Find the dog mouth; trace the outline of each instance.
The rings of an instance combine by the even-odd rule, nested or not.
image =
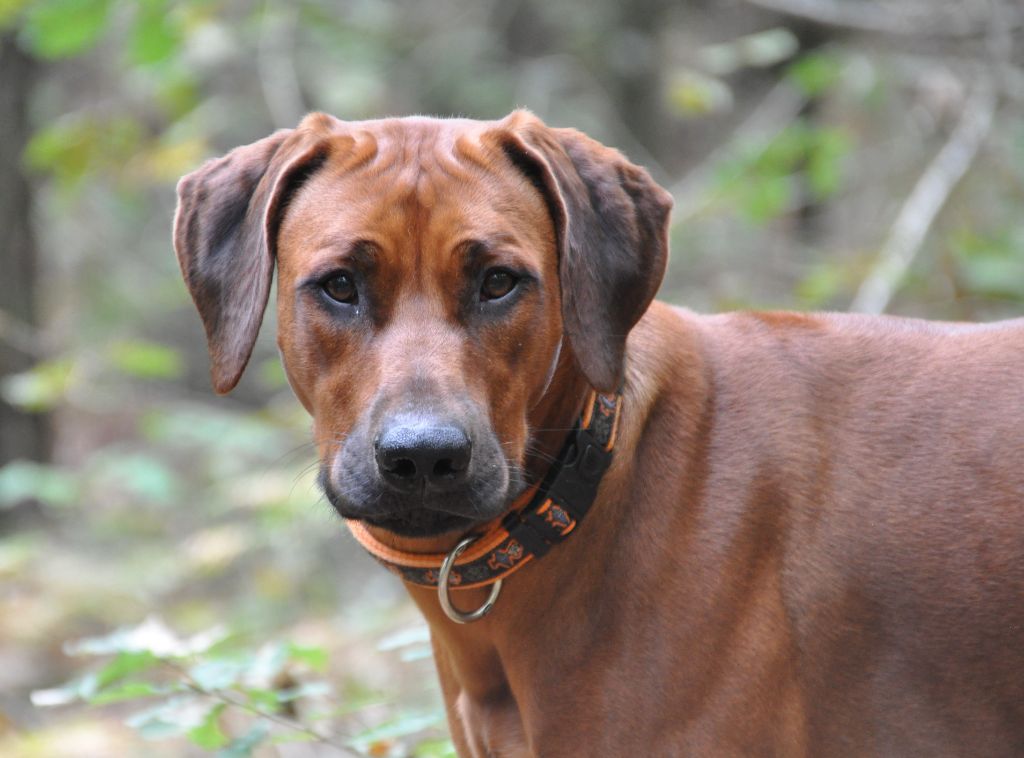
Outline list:
[[[332,479],[328,466],[321,466],[319,483],[324,496],[338,514],[347,520],[357,520],[405,537],[430,537],[460,532],[464,533],[475,527],[492,521],[503,514],[525,486],[517,470],[509,471],[507,476],[480,479],[461,493],[435,493],[425,490],[412,494],[398,494],[376,485],[367,486],[356,477],[337,482]]]
[[[454,532],[463,532],[469,530],[479,522],[464,516],[444,512],[423,509],[411,511],[389,517],[363,517],[363,521],[373,526],[379,527],[398,535],[409,537],[432,537]]]

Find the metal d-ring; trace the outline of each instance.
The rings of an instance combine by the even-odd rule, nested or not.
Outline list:
[[[438,594],[441,607],[445,614],[454,622],[464,624],[478,620],[492,610],[500,593],[502,583],[500,579],[494,582],[489,597],[479,608],[470,612],[463,612],[457,609],[452,605],[449,592],[449,577],[456,560],[478,537],[474,536],[469,536],[460,541],[445,558],[440,568],[438,584]]]

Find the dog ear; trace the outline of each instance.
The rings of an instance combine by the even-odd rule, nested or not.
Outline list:
[[[214,389],[222,395],[235,387],[250,357],[267,303],[273,274],[277,226],[288,199],[300,183],[325,162],[329,143],[323,139],[328,118],[314,113],[296,130],[283,130],[250,145],[239,147],[221,158],[212,160],[178,182],[178,202],[174,227],[174,247],[186,283],[202,319],[207,336]]]
[[[625,346],[628,333],[645,312],[660,285],[668,260],[668,217],[673,202],[670,194],[654,182],[646,170],[629,162],[619,151],[606,147],[575,130],[549,128],[527,111],[518,111],[507,117],[498,133],[505,153],[538,187],[546,199],[553,218],[558,243],[563,325],[581,370],[595,388],[606,393],[619,390],[623,378]]]

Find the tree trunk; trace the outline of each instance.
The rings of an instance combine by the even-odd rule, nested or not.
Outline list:
[[[30,133],[28,121],[28,104],[36,66],[35,61],[18,46],[13,32],[0,35],[0,174],[0,311],[0,378],[25,370],[36,360],[31,351],[32,329],[36,323],[35,289],[36,285],[37,248],[32,226],[31,188],[23,166],[22,157]],[[0,466],[14,459],[46,460],[50,447],[48,419],[44,414],[29,414],[9,405],[0,396]]]

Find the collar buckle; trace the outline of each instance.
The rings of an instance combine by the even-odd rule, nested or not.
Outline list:
[[[502,583],[501,579],[496,580],[486,601],[478,608],[470,612],[463,612],[453,606],[449,592],[449,584],[452,569],[461,553],[478,539],[477,534],[462,539],[446,556],[440,567],[437,585],[440,606],[447,617],[456,623],[465,624],[478,620],[488,614],[493,608],[501,591]]]

